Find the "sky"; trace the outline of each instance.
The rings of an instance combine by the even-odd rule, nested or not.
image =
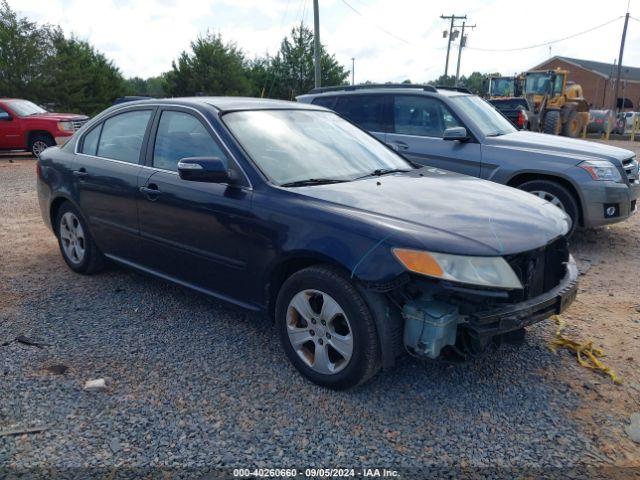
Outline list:
[[[528,69],[555,55],[610,62],[618,57],[623,20],[628,5],[631,15],[640,19],[640,0],[585,0],[581,1],[541,0],[522,2],[511,0],[452,0],[445,2],[422,0],[320,0],[320,40],[347,70],[351,70],[351,59],[355,57],[355,81],[387,82],[409,79],[415,83],[429,81],[444,73],[447,41],[442,34],[450,25],[441,15],[466,15],[468,24],[477,26],[469,32],[467,47],[462,51],[461,74],[467,75],[474,71],[510,74]],[[139,76],[144,78],[157,75],[171,68],[171,62],[183,51],[189,49],[190,42],[207,31],[220,33],[225,41],[233,41],[251,58],[269,53],[275,54],[283,37],[300,22],[313,26],[313,0],[8,0],[12,8],[33,21],[58,25],[67,33],[88,41],[117,65],[126,77]],[[640,21],[630,19],[623,65],[640,66]],[[513,51],[484,51],[522,48],[562,38],[603,24],[611,20],[615,21],[588,33],[547,46]],[[448,74],[455,74],[458,46],[453,43]]]

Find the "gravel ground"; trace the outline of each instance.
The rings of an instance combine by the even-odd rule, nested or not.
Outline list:
[[[339,467],[344,466],[458,469],[499,476],[512,474],[514,470],[565,473],[568,468],[640,466],[638,446],[625,437],[623,429],[632,409],[639,410],[640,383],[616,387],[606,378],[578,366],[568,352],[553,353],[546,347],[555,330],[549,321],[532,327],[523,347],[506,346],[483,359],[457,366],[409,359],[355,391],[338,393],[321,389],[303,380],[285,358],[269,320],[160,281],[115,268],[90,278],[74,274],[63,263],[54,238],[40,220],[34,188],[34,161],[23,158],[12,163],[0,156],[0,346],[0,372],[0,428],[47,426],[41,433],[0,437],[0,478],[3,464],[10,472],[47,468],[67,469],[88,468]],[[638,283],[640,223],[637,217],[624,225],[578,234],[576,252],[585,274],[579,302],[569,310],[568,320],[593,315],[600,323],[573,320],[570,330],[579,335],[598,332],[605,341],[609,336],[606,310],[590,303],[591,293],[602,285],[601,275],[609,271],[608,289],[629,295],[615,300],[626,308],[620,338],[640,334],[640,314],[631,312],[633,297],[640,304]],[[639,356],[637,336],[615,366],[636,382]],[[606,265],[631,244],[637,255],[620,266],[637,281],[631,286]],[[106,377],[108,388],[103,392],[83,392],[84,381]],[[40,348],[10,341],[21,334],[48,344]],[[49,369],[57,364],[69,367],[63,375]],[[614,340],[611,349],[622,351]]]

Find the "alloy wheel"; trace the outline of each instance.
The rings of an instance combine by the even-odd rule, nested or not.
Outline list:
[[[286,327],[289,340],[294,350],[304,363],[318,373],[328,375],[338,373],[348,365],[353,353],[353,333],[348,319],[342,307],[329,295],[318,290],[308,290],[297,293],[291,300],[287,308],[286,321]]]
[[[39,157],[43,151],[49,147],[46,142],[45,142],[41,140],[37,140],[33,143],[32,148],[32,153],[37,157]]]
[[[71,212],[67,212],[61,217],[60,224],[59,233],[63,249],[67,258],[74,264],[78,265],[84,260],[86,247],[86,241],[84,231],[80,222],[76,215]]]

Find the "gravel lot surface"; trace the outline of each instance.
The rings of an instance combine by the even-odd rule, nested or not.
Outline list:
[[[526,343],[522,347],[505,346],[483,359],[459,366],[405,359],[397,369],[382,373],[358,390],[340,393],[324,390],[303,380],[287,361],[268,320],[161,281],[114,267],[91,278],[74,274],[64,264],[53,236],[43,225],[36,202],[34,160],[25,157],[9,163],[7,156],[0,161],[0,429],[45,426],[45,432],[0,437],[0,465],[15,471],[32,468],[135,467],[338,467],[342,466],[475,468],[498,466],[484,473],[502,476],[516,468],[563,472],[568,468],[640,466],[640,445],[632,442],[623,431],[632,413],[640,411],[640,284],[640,216],[624,224],[577,234],[573,249],[583,272],[580,296],[565,317],[572,337],[591,338],[604,347],[608,362],[626,378],[621,387],[600,374],[581,368],[568,351],[550,352],[547,346],[556,329],[547,321],[530,328]],[[107,391],[83,392],[85,381],[105,377]],[[46,343],[40,348],[13,341],[20,334]]]

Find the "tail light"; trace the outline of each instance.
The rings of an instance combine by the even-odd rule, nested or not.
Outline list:
[[[527,118],[525,114],[522,110],[519,110],[518,113],[517,125],[519,128],[523,128],[525,125]]]

